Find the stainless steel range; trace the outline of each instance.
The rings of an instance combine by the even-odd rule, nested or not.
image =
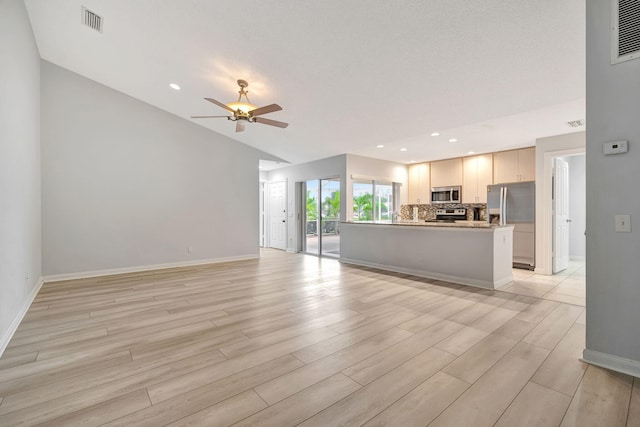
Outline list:
[[[427,220],[424,222],[443,222],[454,223],[459,220],[466,220],[467,212],[466,208],[454,208],[450,209],[436,209],[436,216],[435,220]]]

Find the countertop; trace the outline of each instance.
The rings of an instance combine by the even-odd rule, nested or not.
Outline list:
[[[400,226],[428,227],[465,228],[489,228],[512,227],[512,225],[505,225],[503,226],[495,224],[490,224],[485,221],[469,221],[461,220],[454,223],[444,222],[428,222],[422,221],[416,222],[410,221],[388,222],[366,222],[362,221],[356,222],[346,222],[350,224],[385,225]]]

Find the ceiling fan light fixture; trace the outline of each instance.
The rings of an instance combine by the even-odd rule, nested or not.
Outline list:
[[[240,111],[246,114],[253,110],[254,110],[258,107],[254,105],[247,102],[237,101],[238,102],[233,102],[225,105],[227,105],[227,106],[235,111],[239,110]]]
[[[257,106],[250,103],[248,96],[248,92],[246,89],[248,86],[248,82],[240,78],[237,82],[240,87],[239,95],[237,101],[225,105],[233,110],[238,112],[242,115],[247,115],[251,111],[257,109]],[[244,101],[242,100],[244,96]]]
[[[226,117],[228,120],[236,122],[236,132],[241,132],[245,130],[245,123],[258,123],[281,128],[286,128],[289,123],[263,118],[264,114],[282,110],[278,104],[272,104],[261,107],[257,107],[251,103],[247,95],[246,87],[249,85],[245,80],[239,79],[237,82],[240,88],[239,96],[236,102],[225,104],[212,98],[205,97],[204,99],[226,110],[233,115],[229,116],[191,116],[191,118],[219,118]]]

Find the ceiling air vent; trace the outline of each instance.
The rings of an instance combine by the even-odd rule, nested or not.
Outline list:
[[[102,33],[102,28],[104,20],[102,17],[89,10],[82,6],[82,23],[87,26],[101,33]]]
[[[640,1],[636,0],[611,0],[612,4],[611,25],[611,65],[634,59],[640,58]]]
[[[568,125],[573,128],[576,128],[584,126],[585,123],[584,120],[573,120],[575,121],[571,121],[567,122]]]

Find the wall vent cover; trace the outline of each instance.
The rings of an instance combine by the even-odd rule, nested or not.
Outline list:
[[[104,19],[100,16],[82,6],[82,23],[87,26],[101,33],[102,31]]]
[[[585,123],[584,120],[578,119],[580,120],[576,120],[567,122],[568,125],[573,128],[576,128],[584,126]]]
[[[611,0],[612,7],[611,20],[611,64],[615,64],[634,59],[640,58],[640,1],[636,0]]]

